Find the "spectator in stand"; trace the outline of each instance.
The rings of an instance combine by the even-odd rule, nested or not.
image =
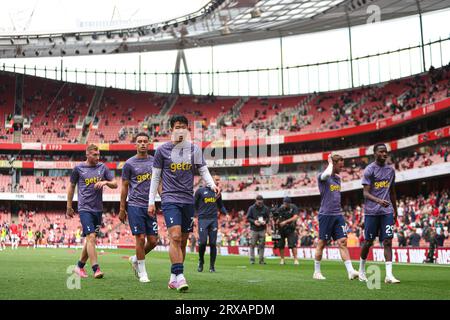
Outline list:
[[[445,228],[436,228],[436,232],[434,234],[434,238],[436,242],[437,247],[443,247],[444,245],[444,241],[449,238],[448,227],[443,227]]]
[[[406,247],[407,245],[407,240],[403,231],[400,231],[397,236],[398,242],[398,246],[401,247]]]
[[[417,229],[413,227],[411,235],[409,237],[409,245],[412,247],[420,247],[420,243],[421,237],[417,232]]]

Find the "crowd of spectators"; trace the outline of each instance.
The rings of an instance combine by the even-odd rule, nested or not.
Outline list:
[[[260,99],[261,107],[254,111],[254,116],[248,123],[244,123],[241,118],[241,114],[236,114],[230,126],[265,130],[268,134],[275,129],[287,132],[312,132],[341,129],[350,126],[356,126],[369,123],[407,111],[411,110],[429,103],[433,103],[446,97],[450,97],[450,65],[437,69],[431,67],[427,73],[422,75],[396,80],[380,85],[365,86],[352,90],[340,92],[314,93],[313,98],[308,104],[302,104],[281,109],[277,104],[267,105],[266,100]],[[279,115],[283,111],[286,115],[269,119],[266,115],[269,109],[277,110],[275,116]],[[314,122],[314,118],[320,118],[319,123]],[[286,116],[290,108],[292,116]],[[393,85],[402,89],[392,89]]]
[[[255,191],[259,191],[283,189],[295,189],[305,187],[317,187],[317,181],[316,177],[320,170],[322,163],[310,163],[308,164],[299,164],[294,167],[284,168],[274,176],[272,175],[243,173],[242,171],[238,174],[227,174],[222,177],[222,184],[224,192]],[[394,166],[397,172],[417,168],[421,168],[448,161],[448,156],[450,152],[450,141],[446,140],[438,143],[434,143],[392,153],[387,163]],[[39,193],[65,193],[67,189],[69,170],[60,170],[58,176],[48,176],[38,177],[22,175],[18,184],[12,185],[12,183],[0,186],[0,192]],[[358,158],[345,159],[344,167],[340,175],[342,182],[346,182],[361,179],[364,169],[372,159],[371,157],[362,157]],[[106,156],[105,161],[117,161],[119,156]],[[47,156],[36,155],[31,159],[35,160],[48,159]],[[0,160],[10,160],[12,157],[5,155],[0,155]],[[28,156],[18,156],[17,160],[30,160],[30,157]],[[197,176],[195,179],[195,186],[198,186],[202,181]],[[60,161],[68,160],[66,156],[57,156]],[[107,189],[107,192],[113,193],[117,191]],[[83,156],[79,156],[78,161],[84,160]]]

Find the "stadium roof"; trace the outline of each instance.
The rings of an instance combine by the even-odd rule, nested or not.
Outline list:
[[[12,34],[0,35],[0,57],[54,56],[151,51],[217,45],[323,31],[366,24],[373,13],[379,12],[381,21],[418,14],[418,3],[422,13],[450,8],[450,0],[295,0],[213,0],[195,12],[172,20],[145,25],[116,29],[108,29],[59,33],[31,34],[22,35]]]

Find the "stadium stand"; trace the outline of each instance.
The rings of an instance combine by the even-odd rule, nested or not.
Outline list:
[[[278,129],[280,134],[287,135],[300,131],[304,133],[339,129],[371,122],[449,97],[450,65],[437,69],[431,68],[427,73],[376,85],[347,90],[324,93],[316,93],[311,96],[290,96],[279,98],[251,98],[247,100],[229,125],[218,123],[222,138],[226,136],[226,128],[249,128],[271,130]],[[28,118],[31,124],[29,128],[24,128],[22,138],[23,142],[68,143],[78,143],[81,130],[76,128],[77,123],[81,125],[87,113],[94,91],[94,87],[25,76],[25,97],[24,116]],[[131,143],[132,134],[141,128],[140,124],[150,116],[158,115],[168,97],[150,93],[133,92],[109,88],[104,91],[102,102],[89,131],[87,142],[116,143]],[[222,115],[226,114],[238,102],[238,98],[220,98],[210,95],[201,97],[191,96],[180,96],[168,114],[183,113],[191,120],[201,120],[205,130]],[[2,119],[13,111],[14,97],[6,96],[0,100],[4,106],[0,111]],[[2,88],[14,86],[14,78],[3,71],[0,75],[0,98]],[[156,141],[164,141],[168,139],[168,132],[162,129],[158,132]],[[0,132],[0,137],[12,140],[10,135]],[[215,134],[206,135],[206,140],[214,140]]]

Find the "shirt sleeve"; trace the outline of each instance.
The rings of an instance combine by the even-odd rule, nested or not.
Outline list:
[[[331,176],[333,168],[333,165],[331,164],[329,164],[326,169],[326,170],[321,173],[319,177],[319,180],[325,181]]]
[[[153,164],[154,169],[155,168],[162,169],[163,167],[163,159],[164,161],[162,154],[158,148],[155,153]]]
[[[105,165],[105,168],[104,177],[107,181],[111,181],[114,180],[114,175],[112,171]]]
[[[130,181],[131,179],[131,166],[127,163],[125,163],[122,169],[122,179],[125,180]]]
[[[292,206],[293,210],[293,214],[296,215],[299,213],[299,208],[295,205]]]
[[[70,178],[70,183],[75,185],[76,184],[78,183],[79,178],[79,174],[78,167],[75,167],[72,171]]]
[[[203,153],[201,149],[201,148],[196,145],[194,145],[194,163],[197,169],[198,168],[202,167],[207,165],[206,164]]]
[[[362,185],[371,185],[372,183],[372,170],[369,169],[371,168],[366,168],[364,171],[362,181]]]

